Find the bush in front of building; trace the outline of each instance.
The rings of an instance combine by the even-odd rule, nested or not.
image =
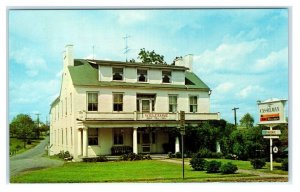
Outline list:
[[[250,160],[250,162],[254,169],[260,169],[266,165],[266,163],[264,159],[254,159]]]
[[[101,156],[91,157],[86,157],[82,158],[83,162],[105,162],[109,160],[104,156],[100,155]]]
[[[209,161],[206,163],[205,170],[207,173],[219,173],[220,171],[220,170],[222,163],[218,161],[212,160],[213,161]]]
[[[152,159],[150,155],[149,154],[145,155],[132,153],[127,153],[129,154],[124,154],[120,156],[120,160],[125,161],[129,161],[144,160],[150,160]]]
[[[238,169],[237,165],[235,165],[230,162],[223,164],[220,169],[221,173],[224,174],[234,174]]]
[[[282,162],[281,166],[281,170],[288,171],[288,159],[284,159]]]
[[[204,171],[206,166],[207,161],[204,159],[198,154],[195,155],[195,157],[194,155],[190,161],[190,164],[193,169],[193,170],[198,171]]]

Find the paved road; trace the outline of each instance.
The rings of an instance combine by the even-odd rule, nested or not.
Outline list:
[[[45,153],[45,147],[49,141],[49,137],[45,137],[47,138],[44,140],[39,144],[35,147],[21,154],[16,155],[10,158],[10,176],[14,176],[24,171],[32,169],[39,169],[49,167],[57,166],[61,166],[64,162],[59,160],[50,159],[46,157],[42,157]]]

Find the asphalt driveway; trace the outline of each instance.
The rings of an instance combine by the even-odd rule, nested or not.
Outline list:
[[[45,154],[45,147],[48,143],[49,141],[49,137],[46,137],[42,142],[35,147],[21,154],[16,155],[12,157],[10,157],[9,165],[10,169],[10,177],[21,173],[27,170],[39,169],[44,168],[50,167],[59,166],[63,165],[64,162],[59,160],[50,159],[42,156]]]

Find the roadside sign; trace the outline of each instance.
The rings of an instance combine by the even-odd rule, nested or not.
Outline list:
[[[288,123],[286,122],[285,111],[285,105],[287,100],[283,99],[269,99],[267,100],[262,102],[260,101],[258,102],[259,116],[259,124],[269,124]]]
[[[280,135],[281,133],[281,131],[279,130],[262,130],[262,135]]]
[[[185,111],[180,111],[180,125],[181,127],[184,126],[185,122]]]
[[[278,139],[280,137],[278,136],[262,136],[266,139]]]
[[[278,147],[274,146],[273,148],[273,152],[276,153],[278,153]]]

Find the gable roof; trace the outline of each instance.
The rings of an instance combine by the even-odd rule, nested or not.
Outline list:
[[[101,87],[112,86],[131,87],[154,88],[168,88],[172,89],[172,88],[195,89],[199,89],[209,91],[210,89],[202,80],[193,73],[186,71],[185,74],[186,85],[159,84],[132,83],[126,82],[119,82],[115,81],[109,82],[99,81],[98,75],[98,65],[101,61],[97,61],[95,64],[91,64],[91,62],[83,59],[74,59],[74,66],[68,66],[72,81],[74,86],[97,86]],[[150,66],[151,68],[156,67],[162,68],[166,67],[172,69],[174,68],[178,70],[186,70],[186,67],[176,66],[165,65],[147,64],[141,64],[144,66]],[[130,66],[141,66],[135,63],[131,63]],[[120,64],[120,62],[115,62],[116,65]],[[108,63],[114,63],[109,61]]]

